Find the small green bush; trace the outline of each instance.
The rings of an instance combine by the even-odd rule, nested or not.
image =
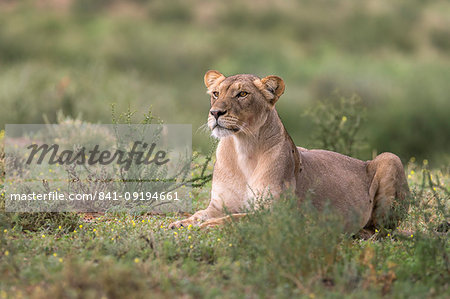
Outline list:
[[[307,110],[306,115],[310,117],[314,124],[312,138],[317,144],[318,148],[325,149],[341,153],[345,155],[353,156],[358,153],[363,149],[367,148],[367,144],[361,137],[361,128],[366,119],[366,110],[360,98],[356,95],[349,97],[336,95],[329,99],[317,101],[314,107]]]

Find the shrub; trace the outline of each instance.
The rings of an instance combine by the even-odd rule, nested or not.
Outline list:
[[[311,117],[314,124],[314,129],[312,137],[316,142],[319,148],[333,151],[352,156],[358,153],[362,149],[366,147],[366,143],[360,136],[360,130],[366,118],[366,110],[361,101],[360,97],[354,95],[350,97],[345,97],[336,95],[328,100],[319,100],[314,107],[307,110],[306,114]]]

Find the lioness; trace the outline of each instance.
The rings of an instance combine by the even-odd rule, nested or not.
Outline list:
[[[407,209],[406,197],[409,192],[402,164],[399,158],[391,153],[380,154],[374,160],[365,162],[334,152],[323,150],[309,150],[296,146],[282,124],[274,105],[285,91],[285,85],[282,79],[276,76],[268,76],[262,79],[254,75],[244,74],[226,77],[218,71],[210,70],[204,75],[204,82],[211,97],[211,107],[208,117],[208,124],[213,136],[220,139],[216,153],[216,162],[214,168],[210,203],[206,209],[197,212],[189,218],[170,224],[171,228],[198,224],[202,227],[218,225],[230,219],[244,216],[243,211],[249,207],[252,199],[270,195],[275,198],[287,190],[294,191],[300,200],[310,196],[314,205],[320,208],[327,202],[343,217],[347,231],[357,231],[362,229],[372,234],[377,227],[394,228],[398,220],[397,208]],[[225,217],[225,210],[232,214]]]

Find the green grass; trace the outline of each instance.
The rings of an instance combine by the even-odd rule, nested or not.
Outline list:
[[[62,222],[70,225],[49,221],[30,230],[23,230],[19,218],[14,222],[2,221],[0,235],[0,295],[9,298],[30,298],[57,297],[78,298],[121,297],[142,298],[150,294],[155,297],[181,296],[194,297],[240,297],[244,296],[326,298],[346,296],[353,298],[375,298],[383,295],[395,298],[445,298],[449,291],[449,259],[450,249],[445,224],[449,216],[449,176],[438,171],[429,171],[426,165],[421,166],[411,162],[407,166],[409,183],[414,195],[408,217],[397,230],[383,237],[381,233],[366,241],[340,234],[336,220],[326,213],[319,214],[307,205],[298,210],[295,201],[287,197],[276,202],[272,210],[260,210],[241,222],[219,228],[200,230],[194,227],[170,230],[167,225],[183,216],[123,216],[105,215],[88,222],[81,219]],[[207,206],[209,186],[196,190],[194,209]]]

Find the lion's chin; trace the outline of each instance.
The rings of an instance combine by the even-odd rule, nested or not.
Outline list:
[[[222,138],[232,135],[237,131],[235,130],[228,129],[218,126],[216,126],[212,131],[212,136],[219,139]]]

